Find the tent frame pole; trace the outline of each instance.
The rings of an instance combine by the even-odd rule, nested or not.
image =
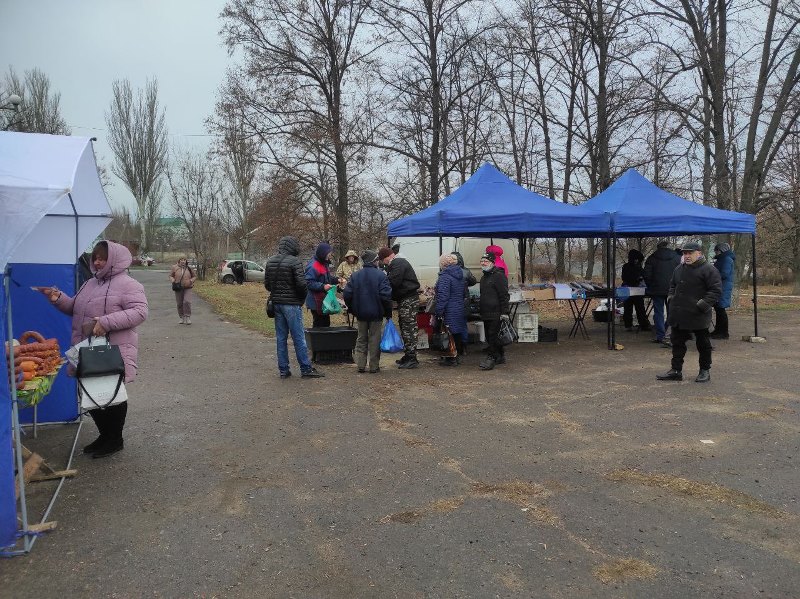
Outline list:
[[[754,232],[751,237],[752,261],[753,294],[752,298],[754,319],[754,336],[759,337],[758,328],[758,313],[757,290],[757,274],[756,251],[756,236]]]
[[[610,257],[610,236],[607,235],[604,240],[606,264],[606,277],[605,281],[606,285],[607,293],[606,299],[608,312],[607,313],[609,316],[606,321],[607,329],[607,349],[613,349],[611,328],[613,315],[611,311],[612,297],[612,288],[610,276],[610,268],[608,264]]]
[[[14,383],[10,385],[12,408],[12,430],[17,468],[17,477],[20,494],[20,504],[24,552],[28,553],[33,544],[29,534],[29,527],[25,483],[23,474],[24,470],[22,455],[21,430],[19,420],[19,408],[15,381],[13,375],[13,366],[10,366]],[[11,274],[11,268],[7,266],[4,279],[4,292],[6,300],[7,322],[7,339],[10,349],[9,356],[11,365],[14,361],[12,316],[10,290]]]
[[[610,257],[611,267],[609,270],[609,276],[611,280],[612,296],[611,332],[611,348],[612,350],[616,348],[616,305],[617,301],[616,294],[616,264],[617,236],[613,232],[611,240]]]

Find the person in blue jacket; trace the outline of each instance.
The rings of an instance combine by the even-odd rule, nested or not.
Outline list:
[[[329,264],[332,256],[332,248],[328,243],[322,242],[317,247],[314,258],[308,265],[305,272],[305,277],[307,285],[306,307],[313,313],[313,328],[330,327],[330,315],[323,313],[322,303],[329,289],[338,284],[339,279],[331,273]]]
[[[715,326],[714,331],[709,336],[714,339],[729,339],[728,316],[726,310],[731,306],[731,302],[735,269],[735,255],[729,244],[724,242],[716,245],[714,249],[715,255],[714,266],[719,271],[722,283],[722,292],[720,298],[714,307],[715,315]]]
[[[457,355],[444,357],[439,363],[444,366],[457,366],[459,356],[463,355],[464,337],[466,326],[464,298],[465,292],[465,283],[463,270],[458,264],[457,258],[451,253],[441,255],[439,261],[440,271],[435,288],[435,316],[446,324],[454,338]]]
[[[387,276],[378,266],[378,253],[372,250],[365,250],[361,257],[363,268],[355,272],[347,282],[343,292],[343,296],[348,309],[358,320],[358,335],[355,348],[356,363],[359,373],[364,373],[369,363],[369,373],[376,373],[380,370],[379,365],[381,353],[382,318],[391,318],[392,306],[392,289]]]

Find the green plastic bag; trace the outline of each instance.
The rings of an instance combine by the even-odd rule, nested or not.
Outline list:
[[[328,291],[322,305],[323,314],[339,314],[342,310],[341,306],[336,296],[336,287],[332,286]]]

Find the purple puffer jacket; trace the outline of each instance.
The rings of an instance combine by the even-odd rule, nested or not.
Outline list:
[[[108,241],[108,260],[104,268],[96,273],[93,265],[90,266],[95,277],[86,282],[74,298],[62,293],[55,305],[60,311],[72,316],[72,341],[73,345],[85,338],[82,330],[83,324],[98,316],[101,325],[109,334],[111,344],[118,345],[125,363],[125,383],[131,382],[135,378],[137,370],[138,336],[136,327],[147,319],[148,312],[147,300],[142,285],[127,274],[132,258],[130,251],[124,246]]]

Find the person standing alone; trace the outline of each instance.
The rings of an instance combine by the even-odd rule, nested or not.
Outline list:
[[[365,372],[369,361],[369,373],[376,373],[380,370],[379,365],[381,352],[380,347],[383,317],[391,317],[391,301],[392,290],[386,274],[377,267],[378,255],[374,250],[366,250],[362,255],[363,268],[355,272],[347,282],[343,292],[343,297],[350,311],[358,319],[358,334],[355,350],[357,368],[360,373]]]
[[[378,255],[380,262],[387,266],[387,274],[392,290],[392,298],[398,303],[398,317],[400,330],[404,345],[404,356],[397,363],[400,369],[413,369],[419,366],[416,350],[418,332],[417,315],[419,307],[419,297],[418,292],[420,285],[412,266],[406,259],[398,257],[390,248],[384,247],[379,250]]]
[[[313,367],[309,358],[305,340],[302,312],[302,305],[306,297],[307,287],[302,262],[299,257],[299,242],[295,237],[287,236],[280,240],[277,254],[269,258],[265,265],[265,274],[264,285],[270,296],[274,309],[278,367],[281,379],[285,379],[291,376],[288,351],[288,336],[291,334],[302,378],[317,378],[325,376]]]
[[[188,265],[188,261],[186,257],[181,257],[176,264],[172,266],[169,277],[175,294],[178,314],[180,319],[179,324],[191,325],[191,306],[192,294],[191,290],[197,278],[196,274],[192,268]]]
[[[682,380],[682,368],[686,351],[686,343],[690,336],[694,334],[699,355],[699,373],[695,380],[700,383],[710,381],[710,370],[712,362],[712,349],[708,328],[711,323],[712,309],[721,296],[721,281],[719,273],[704,257],[700,243],[690,242],[682,247],[683,263],[674,270],[669,289],[670,307],[668,320],[671,327],[672,356],[671,369],[663,375],[656,376],[657,380]]]

